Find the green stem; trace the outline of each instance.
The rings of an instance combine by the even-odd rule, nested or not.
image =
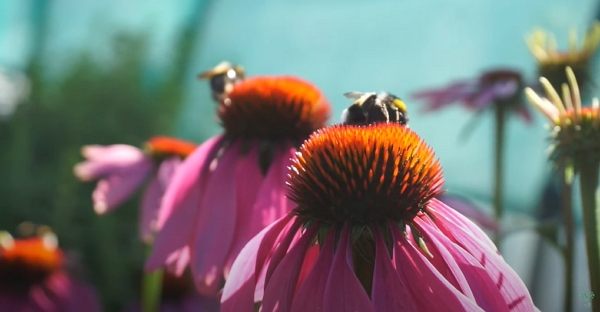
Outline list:
[[[147,312],[155,312],[159,311],[160,300],[161,296],[162,286],[163,269],[159,269],[150,273],[145,272],[143,276],[142,291],[142,311]],[[151,245],[148,248],[148,255],[151,251]]]
[[[574,224],[573,219],[572,196],[573,168],[570,164],[564,164],[562,170],[561,188],[562,198],[562,208],[566,242],[563,250],[564,254],[565,276],[564,301],[564,311],[568,312],[572,311],[573,291],[573,268],[574,246]]]
[[[505,110],[504,106],[500,104],[495,104],[495,139],[494,162],[494,188],[493,199],[494,215],[497,221],[501,222],[503,211],[503,156],[505,133]],[[501,233],[495,233],[493,240],[497,247],[500,249]]]
[[[600,217],[598,201],[599,199],[598,188],[600,163],[597,161],[588,161],[584,160],[580,162],[579,170],[580,176],[580,186],[583,215],[583,222],[586,242],[589,272],[591,288],[591,292],[595,294],[600,294]],[[600,300],[592,300],[592,312],[600,312]]]

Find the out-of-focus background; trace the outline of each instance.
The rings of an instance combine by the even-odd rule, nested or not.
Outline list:
[[[493,115],[486,113],[467,141],[460,141],[458,136],[473,114],[456,105],[433,114],[421,114],[422,103],[412,103],[408,95],[417,90],[446,85],[455,80],[473,77],[486,69],[505,67],[521,70],[529,81],[536,81],[536,64],[523,39],[538,25],[556,34],[559,47],[566,47],[569,29],[577,29],[581,37],[600,11],[600,3],[592,0],[553,0],[507,1],[477,0],[393,1],[345,1],[128,0],[86,1],[76,0],[0,0],[0,229],[12,231],[24,220],[51,226],[58,236],[61,246],[82,263],[85,278],[99,288],[106,311],[117,311],[136,298],[144,250],[136,235],[137,199],[107,216],[97,217],[92,210],[91,195],[94,183],[82,184],[72,174],[73,165],[82,160],[79,152],[82,145],[123,143],[139,146],[153,135],[166,134],[200,142],[220,131],[207,83],[195,80],[196,74],[225,60],[243,65],[249,75],[290,74],[309,79],[322,89],[334,106],[333,123],[350,102],[341,95],[349,91],[389,91],[407,100],[412,127],[433,147],[444,166],[447,191],[476,201],[485,210],[490,210],[492,183]],[[544,118],[534,112],[534,124],[528,125],[513,117],[507,126],[506,208],[516,231],[504,241],[505,257],[525,281],[541,311],[560,311],[562,304],[562,262],[558,252],[541,242],[535,231],[527,228],[528,220],[536,215],[550,171]],[[575,292],[576,311],[587,311],[577,294],[589,290],[582,240],[578,247]]]

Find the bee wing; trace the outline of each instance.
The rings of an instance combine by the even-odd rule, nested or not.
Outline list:
[[[216,66],[208,70],[197,75],[198,80],[199,79],[209,79],[216,75],[225,73],[230,69],[232,68],[232,64],[226,61],[223,61]]]
[[[346,98],[353,99],[358,99],[362,97],[366,93],[356,92],[346,92],[348,93],[344,93],[344,95]]]

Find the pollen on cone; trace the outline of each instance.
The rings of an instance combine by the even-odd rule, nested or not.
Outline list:
[[[290,198],[299,205],[295,213],[312,218],[334,222],[342,222],[348,220],[359,223],[382,222],[392,219],[398,221],[403,220],[410,221],[427,203],[433,197],[440,194],[443,182],[442,169],[431,148],[422,141],[419,136],[408,128],[397,124],[378,124],[371,126],[334,126],[317,131],[302,145],[290,169],[289,178]]]
[[[151,152],[154,153],[166,155],[176,155],[182,157],[186,157],[190,154],[196,149],[197,145],[193,143],[169,137],[159,136],[151,139],[146,143]]]
[[[275,140],[282,139],[291,139],[300,143],[305,139],[315,130],[324,126],[330,114],[330,106],[323,94],[312,84],[299,78],[288,76],[276,76],[270,77],[262,76],[247,79],[236,84],[228,96],[220,105],[218,115],[228,135],[234,137],[255,138]]]

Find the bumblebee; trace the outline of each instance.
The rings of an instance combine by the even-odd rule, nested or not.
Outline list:
[[[342,123],[353,125],[364,125],[377,122],[394,122],[403,125],[408,125],[408,114],[406,104],[396,96],[386,92],[382,92],[378,94],[372,92],[370,93],[349,92],[344,94],[345,97],[357,100],[342,112]]]
[[[215,101],[219,102],[225,98],[227,93],[229,93],[235,83],[244,79],[245,77],[245,73],[243,67],[238,65],[234,65],[228,62],[222,62],[210,70],[209,70],[202,73],[197,76],[198,79],[209,79],[212,96]]]

